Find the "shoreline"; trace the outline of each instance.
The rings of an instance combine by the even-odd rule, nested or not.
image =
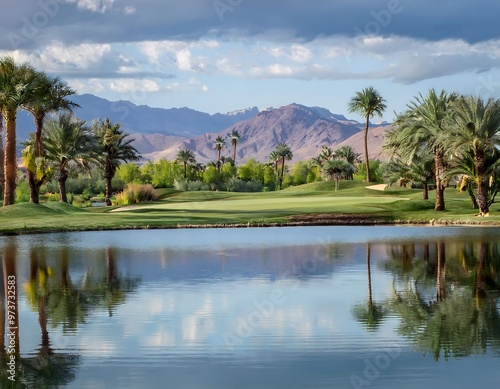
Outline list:
[[[22,229],[10,231],[0,231],[0,236],[21,236],[71,232],[108,231],[174,229],[195,229],[250,228],[293,227],[324,226],[417,226],[440,227],[450,226],[463,227],[500,227],[500,222],[489,222],[483,219],[476,221],[466,221],[433,219],[429,220],[392,220],[384,218],[376,218],[366,215],[354,214],[350,215],[344,214],[333,217],[316,218],[317,214],[307,214],[289,217],[292,219],[298,219],[285,222],[264,222],[230,223],[190,224],[162,225],[149,225],[145,224],[131,225],[125,225],[117,227],[97,226],[93,226],[77,228],[62,228],[46,229],[42,230],[38,229]]]

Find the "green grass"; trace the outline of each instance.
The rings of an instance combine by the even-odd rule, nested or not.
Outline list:
[[[340,181],[340,191],[334,192],[334,182],[322,182],[293,187],[278,192],[248,193],[208,192],[182,192],[170,189],[157,190],[161,200],[124,207],[99,207],[82,209],[52,201],[41,205],[23,203],[0,209],[0,234],[40,232],[136,228],[164,228],[191,225],[213,225],[285,223],[289,222],[291,216],[310,214],[360,214],[376,220],[411,222],[427,222],[434,220],[438,222],[500,224],[500,206],[496,204],[492,205],[490,218],[480,218],[473,216],[476,212],[470,206],[469,197],[449,188],[445,192],[447,210],[443,212],[434,212],[434,192],[430,192],[430,200],[422,200],[422,190],[391,188],[385,191],[376,191],[365,188],[366,183]]]

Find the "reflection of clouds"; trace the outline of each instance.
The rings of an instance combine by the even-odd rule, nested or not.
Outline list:
[[[146,336],[145,341],[144,339],[144,344],[149,347],[172,347],[176,345],[176,339],[174,334],[170,331],[164,328],[161,328],[149,336]]]
[[[82,354],[86,356],[104,357],[117,356],[117,346],[115,342],[104,338],[101,336],[94,336],[93,332],[88,334],[85,334],[80,337],[80,342],[79,347],[82,351]]]

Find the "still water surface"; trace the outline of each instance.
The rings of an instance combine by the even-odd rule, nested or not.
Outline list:
[[[72,233],[0,238],[3,266],[2,283],[14,274],[17,284],[18,348],[16,387],[37,388],[187,388],[191,389],[268,388],[448,388],[497,387],[500,380],[500,305],[499,298],[500,268],[500,228],[394,227],[308,227],[292,228],[125,231]],[[11,387],[6,366],[1,366],[0,387]],[[5,323],[5,294],[1,294],[0,323]]]

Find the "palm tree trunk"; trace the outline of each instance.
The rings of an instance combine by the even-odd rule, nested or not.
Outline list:
[[[45,116],[45,114],[39,114],[34,116],[34,120],[36,128],[35,137],[35,157],[41,157],[43,154],[42,132],[43,128],[43,124]]]
[[[487,216],[489,212],[487,182],[485,182],[485,170],[482,156],[475,157],[474,163],[477,176],[477,181],[478,185],[477,190],[477,198],[476,198],[480,213],[481,216]]]
[[[285,158],[286,157],[282,157],[282,162],[281,173],[279,181],[279,187],[280,191],[282,189],[282,185],[284,176]]]
[[[436,190],[436,194],[435,211],[444,211],[445,209],[444,192],[444,188],[441,176],[444,170],[444,154],[442,150],[435,151],[435,172]]]
[[[236,161],[236,154],[237,146],[235,143],[233,146],[233,160],[235,164]]]
[[[185,161],[183,162],[184,168],[184,178],[188,177],[187,176],[187,162]]]
[[[370,172],[369,162],[368,147],[368,141],[369,119],[369,114],[367,114],[366,118],[366,122],[364,136],[364,150],[365,154],[366,172],[366,182],[370,182],[371,181]]]
[[[339,185],[339,180],[338,176],[335,180],[335,191],[338,191]]]
[[[27,172],[29,186],[30,194],[30,202],[32,203],[39,204],[39,189],[40,187],[37,182],[35,175],[35,173],[29,170]]]
[[[110,174],[106,174],[105,177],[105,198],[106,206],[110,206],[112,205],[111,201],[112,189],[112,177]]]
[[[428,200],[428,185],[427,181],[425,181],[422,183],[423,189],[423,198],[424,200]]]
[[[217,168],[218,172],[220,172],[221,166],[221,149],[218,149],[218,155],[217,164]]]
[[[68,175],[67,171],[63,168],[60,168],[59,176],[58,180],[59,186],[59,192],[60,202],[67,203],[66,182]]]
[[[16,111],[5,111],[6,133],[5,152],[4,175],[5,179],[4,198],[3,206],[8,206],[14,204],[15,200],[15,196],[17,172],[16,138]]]

